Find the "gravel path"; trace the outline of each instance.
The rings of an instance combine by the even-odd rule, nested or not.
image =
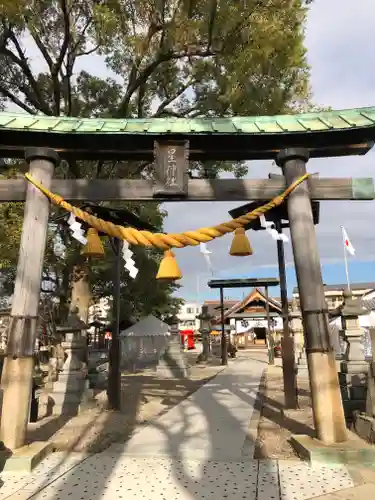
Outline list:
[[[298,375],[299,406],[299,410],[292,410],[284,411],[283,407],[284,403],[283,382],[282,370],[280,360],[276,360],[277,364],[268,367],[266,379],[266,385],[258,431],[258,436],[255,453],[255,458],[262,459],[266,458],[273,459],[293,459],[297,458],[295,453],[289,441],[292,434],[304,434],[313,435],[313,419],[311,403],[309,382],[307,372],[302,373]]]
[[[96,407],[87,410],[72,418],[49,416],[29,425],[27,438],[28,442],[52,440],[56,451],[98,452],[106,448],[113,442],[123,442],[127,440],[136,426],[145,422],[152,418],[169,410],[195,391],[222,370],[219,360],[215,360],[209,365],[193,365],[198,353],[188,353],[189,362],[192,364],[189,377],[182,380],[169,380],[158,378],[154,373],[122,374],[122,412],[115,412],[106,410],[106,394],[104,390],[96,396]]]

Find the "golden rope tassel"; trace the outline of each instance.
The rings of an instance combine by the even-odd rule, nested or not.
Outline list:
[[[156,279],[163,280],[177,280],[182,278],[182,275],[175,258],[175,254],[170,250],[167,250],[164,252],[164,256],[160,264],[158,273],[157,274]]]
[[[86,235],[87,243],[83,248],[81,253],[87,257],[102,258],[105,254],[103,245],[98,233],[95,228],[89,228]]]
[[[253,251],[251,247],[250,242],[248,238],[245,233],[245,228],[239,228],[235,230],[235,231],[231,247],[229,252],[231,256],[248,256],[253,254]]]

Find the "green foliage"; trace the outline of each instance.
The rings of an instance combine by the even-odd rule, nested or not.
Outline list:
[[[303,41],[307,2],[300,0],[181,0],[119,0],[103,1],[43,0],[25,1],[2,2],[0,33],[0,105],[14,105],[30,114],[43,113],[47,115],[135,117],[156,116],[211,116],[284,113],[306,108],[309,104],[308,66]],[[142,268],[140,278],[133,282],[123,274],[123,314],[154,312],[168,306],[171,288],[149,279],[155,274],[158,254],[137,248],[137,265]],[[68,164],[63,162],[55,174],[61,177],[109,178],[114,177],[149,177],[153,166],[146,163],[80,162],[71,159]],[[51,228],[45,272],[62,298],[68,294],[72,267],[80,260],[79,248],[65,231],[57,230],[68,249],[64,259],[55,256],[52,250],[56,229]],[[12,204],[13,232],[8,226],[6,207],[0,207],[0,234],[3,266],[14,266],[20,230],[20,207]],[[245,163],[208,162],[191,166],[194,176],[216,177],[220,171],[231,171],[239,178],[247,172]],[[93,265],[96,295],[107,294],[111,284],[111,259],[107,258],[105,265]],[[165,214],[157,204],[131,206],[135,211],[161,229]],[[100,56],[113,76],[101,77],[94,73]],[[89,56],[95,56],[91,63],[92,73],[81,68]],[[128,310],[133,299],[133,310]]]
[[[308,68],[303,40],[306,11],[303,1],[267,0],[226,1],[222,0],[209,0],[176,2],[171,0],[156,1],[144,0],[100,2],[85,1],[81,2],[49,0],[31,3],[14,25],[4,20],[1,47],[2,95],[31,112],[39,111],[48,114],[134,116],[159,115],[166,112],[182,116],[240,114],[272,114],[295,109],[308,98]],[[118,76],[118,83],[113,79],[101,79],[82,71],[73,79],[78,59],[94,53],[105,56],[107,67]],[[43,71],[36,72],[27,56],[27,46],[35,46],[44,65]]]
[[[182,302],[170,296],[176,287],[172,284],[155,280],[154,278],[157,273],[160,259],[160,255],[154,250],[149,250],[145,251],[140,248],[134,248],[135,259],[139,272],[136,280],[129,279],[127,271],[121,268],[121,304],[120,308],[123,317],[133,317],[138,319],[142,316],[152,314],[159,317],[168,316],[175,312],[177,307]],[[109,249],[107,244],[105,262],[99,263],[92,267],[92,281],[94,284],[93,292],[94,296],[103,296],[112,294],[115,263],[115,256]]]
[[[14,266],[17,257],[19,242],[22,230],[23,208],[23,204],[19,203],[4,203],[0,205],[0,269],[7,269],[10,267]]]

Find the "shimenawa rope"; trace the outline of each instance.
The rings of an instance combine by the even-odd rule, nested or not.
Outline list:
[[[214,239],[222,236],[244,226],[261,215],[280,205],[291,192],[300,184],[308,178],[310,174],[306,173],[298,179],[279,195],[267,203],[246,214],[227,222],[211,227],[205,227],[192,231],[188,231],[180,233],[153,233],[148,231],[125,227],[106,221],[84,211],[68,203],[59,195],[52,192],[33,178],[29,174],[25,174],[26,179],[42,192],[56,205],[63,208],[81,220],[97,230],[110,236],[125,240],[134,245],[141,245],[147,247],[156,247],[162,250],[167,250],[171,248],[182,248],[188,246],[196,246],[203,242],[208,242]]]

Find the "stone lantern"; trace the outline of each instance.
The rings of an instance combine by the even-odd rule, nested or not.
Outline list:
[[[170,326],[169,330],[172,338],[179,335],[179,320],[177,316],[175,315],[173,315],[166,319],[166,323]]]
[[[86,405],[91,401],[93,396],[92,392],[89,388],[89,382],[87,378],[87,366],[85,362],[87,345],[86,339],[83,333],[88,327],[84,322],[79,319],[77,315],[72,312],[68,319],[67,324],[58,328],[58,333],[64,337],[64,341],[60,344],[65,353],[65,359],[61,368],[58,374],[58,380],[54,382],[50,396],[54,403],[53,412],[59,415],[63,414],[74,415],[78,413],[82,407]]]
[[[344,359],[340,364],[340,369],[339,376],[342,396],[346,417],[351,419],[354,410],[364,411],[366,402],[366,387],[368,368],[369,366],[365,359],[365,347],[363,341],[364,332],[360,325],[359,317],[369,313],[362,305],[360,301],[354,299],[350,291],[345,291],[343,295],[344,299],[343,304],[337,309],[340,313],[343,333],[346,344],[346,350],[344,355]]]
[[[211,330],[211,323],[213,316],[208,313],[208,306],[203,304],[201,314],[195,317],[200,320],[200,326],[199,330],[202,335],[202,346],[203,348],[201,354],[198,356],[197,361],[198,363],[208,361],[211,354],[210,336]]]
[[[368,311],[362,306],[361,302],[353,298],[351,292],[345,291],[343,295],[344,297],[344,301],[340,309],[342,328],[344,334],[344,338],[347,343],[345,354],[345,358],[341,365],[342,370],[349,374],[353,370],[364,369],[365,367],[367,373],[368,364],[365,361],[365,356],[363,338],[364,332],[360,325],[359,318],[360,316],[368,314]]]
[[[187,378],[188,374],[188,364],[183,353],[179,337],[179,320],[176,315],[173,315],[164,321],[169,325],[170,339],[167,347],[160,360],[157,368],[157,372],[160,377],[168,378],[183,379]]]

